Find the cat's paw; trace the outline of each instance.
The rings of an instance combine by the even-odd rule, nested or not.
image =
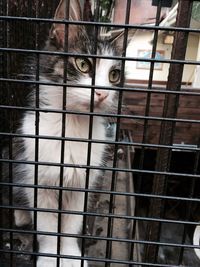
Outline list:
[[[25,225],[27,225],[31,223],[31,217],[30,212],[23,210],[15,210],[14,213],[15,223],[17,227],[21,227]]]
[[[39,267],[56,267],[57,265],[57,259],[53,258],[45,257],[39,257],[37,263],[38,264],[35,266]]]
[[[57,265],[57,259],[53,258],[41,257],[39,257],[37,263],[37,267],[56,267]],[[81,267],[81,260],[64,259],[61,259],[60,262],[60,267]],[[84,261],[84,267],[88,267],[88,265],[87,261]]]
[[[62,259],[61,262],[61,267],[81,267],[81,260],[64,259]],[[84,261],[84,267],[88,267],[88,265],[87,261]]]

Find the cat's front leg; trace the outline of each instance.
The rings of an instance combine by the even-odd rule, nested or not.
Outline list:
[[[77,240],[78,239],[72,238],[63,238],[62,241],[63,241],[62,246],[62,254],[65,255],[70,256],[75,256],[79,257],[81,256],[81,252],[78,245]],[[75,260],[75,259],[74,259],[65,258],[61,259],[61,267],[81,267],[81,259],[79,259]],[[84,267],[88,267],[88,264],[86,260],[84,260]]]
[[[62,238],[62,255],[79,257],[81,256],[81,252],[78,245],[77,240],[78,239],[72,238]],[[81,267],[81,260],[79,259],[71,259],[67,257],[68,258],[62,258],[61,261],[61,267]],[[86,267],[88,266],[86,261],[84,261],[84,267]]]
[[[56,267],[57,265],[57,236],[53,235],[57,233],[58,227],[58,215],[57,213],[49,212],[37,212],[36,217],[37,215],[37,231],[41,232],[45,232],[48,234],[42,235],[38,235],[37,238],[39,245],[39,253],[50,254],[54,254],[55,256],[56,257],[39,256],[37,260],[37,267]],[[56,192],[52,190],[46,189],[39,189],[37,193],[37,208],[44,209],[52,209],[57,210],[58,206],[57,200],[56,197]],[[33,215],[34,217],[34,212]]]
[[[82,229],[83,217],[82,215],[67,214],[69,215],[62,215],[62,232],[67,234],[72,234],[76,235],[81,232]],[[71,256],[75,256],[80,257],[81,253],[76,236],[74,237],[62,237],[61,240],[61,253],[62,255]],[[72,197],[72,198],[67,208],[69,210],[83,212],[84,195],[85,194],[76,192],[76,195]],[[61,261],[61,266],[64,267],[81,267],[81,259],[74,260],[76,259],[63,258]],[[84,267],[88,267],[88,264],[86,260],[84,260]]]
[[[38,235],[39,249],[39,253],[55,254],[55,257],[51,257],[39,256],[37,262],[37,267],[57,267],[57,256],[56,258],[57,250],[57,243],[58,241],[57,236],[49,235]],[[60,255],[65,255],[68,257],[60,259],[60,267],[81,267],[81,260],[70,259],[70,256],[81,257],[81,252],[78,245],[77,238],[67,237],[61,237],[60,242]],[[57,213],[43,212],[37,212],[37,230],[47,232],[57,233],[58,229],[58,217]],[[79,233],[82,227],[82,215],[64,214],[61,217],[62,233],[71,234],[75,235]],[[50,208],[56,210],[58,204],[55,197],[53,190],[38,190],[38,208],[43,208],[47,209]],[[63,206],[66,206],[66,209],[69,210],[82,211],[83,207],[82,208],[83,203],[82,194],[78,193],[75,200],[72,198],[67,204],[64,196],[63,198]],[[88,267],[87,262],[85,262],[83,267]]]
[[[39,231],[52,232],[56,233],[57,231],[57,215],[48,213],[40,212],[38,213],[37,214],[37,230]],[[57,238],[56,236],[44,235],[40,235],[38,236],[39,248],[39,253],[57,254]],[[39,256],[37,262],[37,267],[56,267],[57,265],[57,258],[55,257],[51,257]]]

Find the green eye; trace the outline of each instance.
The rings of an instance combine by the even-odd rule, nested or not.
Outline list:
[[[109,79],[110,83],[116,84],[115,83],[119,82],[120,78],[120,70],[116,69],[112,70],[111,70],[109,74]]]
[[[89,60],[88,59],[80,58],[76,58],[75,61],[77,67],[81,72],[85,73],[89,73],[91,70],[91,64]]]

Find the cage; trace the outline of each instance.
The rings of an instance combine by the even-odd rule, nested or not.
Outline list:
[[[186,266],[195,267],[200,265],[199,195],[200,145],[200,16],[200,1],[185,0],[173,1],[166,0],[86,1],[82,0],[78,2],[82,14],[82,19],[74,20],[76,11],[70,11],[70,7],[78,1],[72,0],[51,1],[43,0],[0,0],[0,55],[1,59],[0,72],[0,216],[0,266],[4,267],[49,266],[118,266],[152,266],[165,267]],[[70,67],[68,58],[87,60],[87,64],[80,67],[94,66],[90,74],[90,83],[83,84],[77,79],[68,79]],[[82,91],[90,91],[90,104],[86,110],[68,108],[68,91],[81,85]],[[106,63],[99,73],[97,66],[102,59],[106,62],[120,61],[118,83],[111,86],[103,80],[96,82],[106,68]],[[114,111],[95,110],[95,100],[98,90],[115,92],[117,101]],[[68,116],[77,117],[88,117],[87,137],[67,134]],[[87,28],[93,38],[92,47],[85,51],[80,50],[81,43],[86,42],[84,38],[73,43],[74,51],[69,50],[70,44],[69,35],[80,29]],[[43,87],[55,90],[59,87],[62,93],[61,107],[57,108],[41,103]],[[63,28],[58,34],[63,33],[63,49],[44,49],[45,45],[53,29],[59,29],[61,24]],[[65,170],[66,170],[84,170],[84,186],[77,184],[65,185]],[[42,133],[43,122],[42,117],[45,113],[48,119],[58,116],[60,121],[58,134]],[[102,38],[107,45],[122,38],[120,54],[106,54],[98,51],[98,43]],[[65,152],[66,143],[70,143],[73,151],[77,145],[77,158],[84,153],[82,149],[83,143],[87,150],[84,163],[69,161]],[[103,164],[93,164],[91,153],[94,145],[107,145]],[[40,171],[44,166],[50,175],[56,167],[59,171],[56,183],[40,183]],[[71,225],[76,225],[76,217],[82,217],[82,228],[78,231],[63,231],[62,221],[64,217],[72,218]],[[24,153],[25,145],[17,150],[20,140],[26,141],[33,140],[33,158],[21,158],[15,155]],[[65,208],[63,203],[70,194],[78,198],[75,202],[80,202],[79,195],[83,196],[82,210]],[[45,141],[51,149],[46,153],[54,155],[57,148],[54,143],[58,144],[60,154],[57,161],[42,160],[42,145]],[[95,118],[103,118],[106,135],[104,139],[94,137]],[[51,192],[56,192],[57,205],[38,205],[40,196],[43,204],[46,200],[44,192],[48,192],[51,199]],[[69,248],[77,239],[80,253],[63,252],[63,240],[69,240]],[[19,131],[25,123],[26,114],[32,114],[33,133]],[[52,63],[58,57],[63,59],[61,74],[52,75]],[[21,225],[17,225],[15,213],[16,209],[20,215],[19,219],[23,221],[24,211],[32,212],[32,219]],[[31,182],[25,182],[23,166],[30,166],[32,178]],[[45,62],[51,80],[43,79],[40,66]],[[41,237],[49,237],[49,250],[42,251]],[[32,205],[28,205],[24,190],[34,195]],[[95,170],[100,170],[93,186],[89,184]],[[52,223],[48,218],[56,219],[56,231],[46,227]],[[43,213],[44,227],[39,229],[39,218]],[[58,127],[55,120],[55,125],[49,125],[51,129]],[[43,265],[39,264],[39,258],[44,258]],[[29,102],[30,94],[35,101]],[[53,68],[55,73],[60,65]],[[18,175],[16,180],[16,169],[19,169]],[[113,45],[112,50],[119,50]],[[65,9],[59,11],[63,4]]]

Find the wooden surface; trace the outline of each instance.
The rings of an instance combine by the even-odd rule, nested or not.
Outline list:
[[[164,103],[165,94],[162,93],[153,93],[151,94],[150,107],[149,107],[149,114],[147,118],[148,119],[147,139],[145,143],[158,144],[159,141],[160,127],[161,126],[161,120],[155,120],[148,119],[148,117],[159,117],[162,118],[163,104]],[[200,139],[200,123],[183,123],[183,122],[178,122],[175,124],[175,135],[174,135],[173,143],[179,144],[180,143],[197,145]],[[181,95],[179,99],[177,119],[200,120],[200,96]],[[144,116],[145,115],[146,101],[147,101],[147,92],[134,92],[134,89],[130,92],[124,92],[124,103],[126,105],[128,112],[125,112],[131,115],[135,116]],[[133,140],[134,142],[142,142],[143,134],[144,133],[144,119],[123,119],[121,120],[121,128],[132,130],[133,133]],[[189,89],[181,89],[186,92],[200,92],[200,90],[189,88]]]

